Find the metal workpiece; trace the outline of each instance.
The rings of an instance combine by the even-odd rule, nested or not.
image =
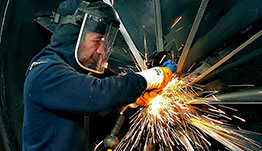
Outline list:
[[[186,79],[190,79],[190,81],[192,81],[198,77],[200,75],[211,67],[212,66],[208,63],[204,61],[201,61],[200,65],[201,63],[201,65],[190,73],[190,74],[183,78]]]

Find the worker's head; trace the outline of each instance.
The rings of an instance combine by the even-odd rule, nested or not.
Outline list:
[[[104,40],[104,36],[98,33],[92,32],[93,33],[89,33],[84,36],[82,41],[77,51],[77,56],[78,60],[83,66],[87,67],[92,64],[99,60],[105,56],[104,43],[103,45]]]
[[[112,7],[106,4],[101,1],[93,3],[90,3],[83,1],[80,5],[76,11],[74,15],[75,15],[76,23],[81,24],[81,28],[80,31],[75,50],[75,57],[78,64],[83,68],[90,71],[98,73],[102,73],[107,66],[107,62],[118,31],[119,24],[119,20],[118,20],[114,10]]]

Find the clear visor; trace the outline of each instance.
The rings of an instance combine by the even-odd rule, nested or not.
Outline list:
[[[78,64],[83,68],[90,71],[101,74],[104,73],[104,69],[107,68],[108,64],[108,59],[116,37],[118,30],[118,28],[113,27],[112,24],[108,25],[103,23],[98,20],[98,21],[91,19],[91,17],[86,14],[85,14],[79,35],[77,43],[75,50],[75,57]]]

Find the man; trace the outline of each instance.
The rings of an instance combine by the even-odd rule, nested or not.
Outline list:
[[[79,151],[83,150],[84,142],[84,115],[98,116],[102,116],[117,108],[121,107],[134,102],[139,105],[147,105],[149,98],[153,91],[158,92],[170,81],[172,73],[170,69],[174,69],[174,65],[167,67],[157,67],[139,73],[127,74],[123,76],[114,76],[101,79],[91,76],[90,72],[103,73],[107,65],[107,61],[116,36],[119,23],[113,9],[108,5],[102,2],[89,3],[81,0],[68,0],[60,4],[57,12],[60,16],[59,24],[51,38],[51,43],[33,58],[27,72],[27,75],[24,86],[24,104],[23,141],[23,151],[41,151],[45,150],[50,151]],[[150,90],[143,94],[144,90]]]

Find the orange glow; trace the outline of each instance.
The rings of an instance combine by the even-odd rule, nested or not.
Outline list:
[[[151,103],[146,107],[141,109],[132,117],[131,122],[132,123],[128,132],[120,142],[115,150],[120,151],[131,150],[137,147],[140,142],[144,142],[144,149],[153,144],[159,144],[160,148],[168,147],[172,150],[176,145],[181,144],[188,150],[194,150],[193,148],[197,146],[205,150],[207,146],[211,146],[211,143],[204,137],[208,135],[232,150],[245,150],[251,146],[255,149],[260,148],[260,146],[240,133],[235,129],[226,125],[222,122],[221,118],[227,117],[225,112],[207,103],[213,100],[205,100],[204,98],[196,99],[195,96],[199,97],[193,88],[189,86],[189,82],[181,80],[177,77],[173,77],[172,81],[163,89],[163,93],[152,99]],[[210,107],[207,114],[200,108],[195,107],[191,103],[197,101]],[[212,91],[211,94],[215,94]]]

